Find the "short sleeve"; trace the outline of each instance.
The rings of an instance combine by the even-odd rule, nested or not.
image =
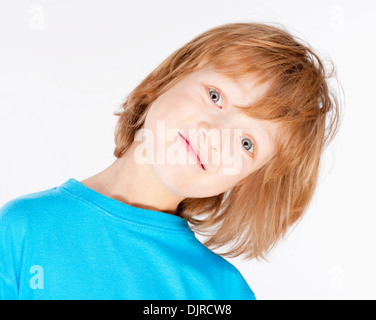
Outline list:
[[[18,275],[21,262],[23,237],[24,223],[25,222],[20,211],[20,206],[17,205],[17,201],[11,200],[4,204],[0,209],[0,300],[14,300],[18,298]]]
[[[248,284],[240,272],[236,269],[235,272],[237,276],[238,280],[237,282],[238,284],[234,294],[234,300],[257,300],[253,291]]]

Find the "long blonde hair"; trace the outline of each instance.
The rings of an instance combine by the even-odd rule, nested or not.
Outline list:
[[[270,88],[261,100],[245,109],[248,115],[258,119],[271,120],[281,124],[284,132],[279,142],[275,156],[260,168],[249,175],[231,190],[212,197],[204,198],[186,198],[179,204],[177,214],[188,221],[193,231],[207,237],[204,245],[212,249],[226,246],[226,251],[219,254],[225,256],[234,257],[242,255],[246,258],[265,258],[265,254],[285,235],[289,227],[297,223],[307,208],[313,196],[317,183],[322,152],[338,131],[340,116],[338,99],[334,91],[330,90],[327,80],[335,75],[334,65],[328,74],[323,63],[313,49],[302,40],[292,35],[284,28],[262,23],[230,23],[213,28],[198,36],[174,52],[147,76],[124,100],[121,112],[113,113],[119,117],[115,130],[115,147],[114,154],[119,159],[133,142],[135,134],[142,126],[149,108],[157,98],[188,74],[212,64],[217,70],[234,79],[251,74],[258,74],[259,84],[266,82],[271,84]]]

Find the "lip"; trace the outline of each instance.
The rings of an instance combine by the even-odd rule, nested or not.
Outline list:
[[[198,152],[196,152],[192,146],[189,142],[189,141],[183,134],[179,132],[179,136],[183,138],[188,145],[192,151],[196,156],[200,166],[201,166],[203,170],[206,170],[205,166],[202,163]]]

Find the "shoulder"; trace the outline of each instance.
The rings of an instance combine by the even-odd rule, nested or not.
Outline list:
[[[232,293],[231,299],[238,300],[256,300],[255,294],[239,270],[231,263],[222,257],[221,258],[225,261],[224,263],[227,273],[227,281],[226,285]]]
[[[33,223],[33,221],[40,219],[41,215],[45,212],[44,208],[55,201],[57,200],[58,194],[57,187],[37,192],[21,195],[6,202],[0,206],[0,228],[8,231],[10,230],[17,229],[21,231],[20,229],[25,228],[29,224]]]
[[[226,299],[241,300],[257,300],[254,293],[241,273],[233,264],[222,256],[205,247],[208,260],[212,262],[211,266],[216,265],[217,277],[221,279],[221,286],[226,294]]]

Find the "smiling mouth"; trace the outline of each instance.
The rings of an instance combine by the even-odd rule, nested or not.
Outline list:
[[[185,140],[186,144],[188,150],[187,150],[189,153],[189,148],[190,148],[194,155],[197,157],[198,163],[202,168],[204,170],[206,170],[204,166],[201,162],[200,158],[196,152],[195,152],[187,139],[179,132],[179,136]]]

